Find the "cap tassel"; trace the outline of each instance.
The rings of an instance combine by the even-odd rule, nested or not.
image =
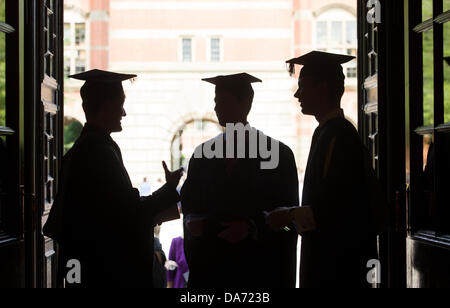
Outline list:
[[[288,71],[290,75],[290,76],[294,76],[295,74],[295,64],[293,63],[289,63],[288,70]]]

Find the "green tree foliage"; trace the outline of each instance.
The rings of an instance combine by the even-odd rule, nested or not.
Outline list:
[[[422,0],[422,21],[428,20],[429,19],[433,17],[433,0]]]
[[[433,52],[433,32],[434,31],[430,30],[423,33],[423,108],[424,124],[429,125],[434,124],[434,72],[433,65],[434,61]],[[422,3],[422,12],[423,20],[429,19],[433,17],[433,0],[423,0]]]
[[[75,120],[71,120],[65,124],[64,129],[64,155],[69,150],[80,135],[83,128],[83,126],[79,121]]]
[[[444,95],[445,99],[444,103],[445,115],[445,122],[450,122],[450,65],[446,64],[445,62],[444,75]]]
[[[434,49],[433,48],[433,30],[428,30],[423,35],[423,75],[424,91],[423,95],[424,113],[424,125],[435,124],[434,121],[434,71],[433,66],[435,60],[433,56]],[[444,108],[445,122],[450,122],[450,66],[445,62],[441,65],[444,65]],[[433,17],[433,1],[429,0],[424,0],[422,3],[422,11],[423,21]],[[446,23],[444,26],[444,57],[450,57],[450,23]]]
[[[445,118],[445,122],[450,122],[450,65],[446,62],[444,60],[444,98]],[[444,57],[450,57],[450,22],[447,22],[444,26]]]
[[[5,34],[0,32],[0,126],[5,126],[5,70],[6,72],[5,59],[6,54],[5,51],[6,47]],[[5,21],[5,0],[0,0],[0,21]]]
[[[423,91],[424,125],[430,125],[434,123],[434,72],[433,65],[434,61],[433,52],[433,31],[428,31],[423,34]]]

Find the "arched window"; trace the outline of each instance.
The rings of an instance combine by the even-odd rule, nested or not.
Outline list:
[[[172,164],[172,169],[177,169],[183,166],[183,167],[187,168],[190,159],[194,152],[195,148],[199,145],[223,132],[223,130],[220,125],[216,121],[208,119],[196,119],[187,122],[179,129],[173,138],[171,146]]]
[[[356,16],[347,10],[340,8],[331,8],[317,14],[314,27],[314,37],[313,35],[315,49],[318,50],[327,52],[357,56],[357,25]],[[356,82],[357,74],[357,62],[356,59],[344,65],[344,71],[348,79],[352,82]]]

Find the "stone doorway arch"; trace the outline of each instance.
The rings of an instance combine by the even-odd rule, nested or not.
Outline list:
[[[223,132],[223,129],[217,121],[209,118],[194,118],[184,122],[174,134],[171,141],[171,165],[172,169],[177,169],[181,167],[187,169],[189,160],[194,152],[195,148],[204,142],[214,137]]]

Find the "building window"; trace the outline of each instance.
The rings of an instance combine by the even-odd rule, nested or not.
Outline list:
[[[76,23],[75,26],[75,45],[79,47],[81,46],[85,46],[86,28],[84,23]]]
[[[212,38],[210,41],[210,61],[213,62],[220,62],[222,59],[222,43],[220,38]]]
[[[347,70],[347,76],[345,77],[350,78],[357,78],[357,68],[355,67],[348,67]]]
[[[69,23],[65,23],[64,26],[64,46],[66,47],[68,47],[72,44],[70,43],[71,37],[71,24]]]
[[[331,21],[331,34],[329,38],[330,42],[331,45],[335,47],[341,46],[343,43],[343,22],[339,21]]]
[[[64,67],[65,77],[74,74],[81,73],[87,70],[86,27],[86,23],[77,22],[75,23],[64,23]]]
[[[318,17],[315,23],[315,33],[314,37],[316,50],[333,53],[344,54],[355,56],[357,55],[357,26],[356,17],[346,11],[338,9],[334,9],[325,12]],[[353,60],[352,62],[344,65],[344,69],[348,78],[357,78],[357,61]]]
[[[316,44],[320,46],[323,46],[327,44],[328,34],[327,35],[328,30],[328,26],[326,21],[318,21],[316,24]]]
[[[185,62],[192,62],[193,58],[193,54],[192,39],[190,38],[183,38],[182,41],[182,61]]]
[[[353,46],[357,46],[357,26],[356,21],[346,21],[345,26],[346,24],[346,44]]]

